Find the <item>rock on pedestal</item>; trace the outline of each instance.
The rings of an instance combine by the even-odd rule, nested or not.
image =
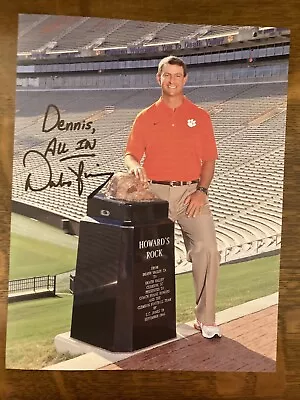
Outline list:
[[[94,194],[88,201],[88,215],[80,223],[79,241],[77,258],[71,331],[72,338],[115,352],[124,352],[133,351],[177,337],[176,336],[175,286],[174,223],[168,219],[168,203],[154,198],[140,201],[131,201],[101,194]]]

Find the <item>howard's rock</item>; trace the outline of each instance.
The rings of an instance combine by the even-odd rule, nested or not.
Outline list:
[[[158,199],[156,195],[149,190],[149,185],[142,182],[137,178],[133,174],[129,173],[118,172],[113,175],[108,184],[105,195],[111,198],[130,201],[146,201]]]

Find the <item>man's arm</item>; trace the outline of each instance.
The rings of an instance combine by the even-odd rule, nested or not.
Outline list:
[[[185,204],[188,204],[186,212],[189,217],[196,217],[201,211],[201,209],[206,202],[206,197],[207,195],[203,192],[196,190],[195,192],[186,197]],[[201,170],[201,174],[200,183],[197,185],[208,189],[210,185],[214,175],[215,167],[215,160],[210,160],[208,161],[204,161]]]
[[[201,186],[208,189],[210,185],[214,175],[215,169],[215,160],[211,160],[207,161],[204,161],[201,170],[201,175],[200,182],[198,186]]]
[[[132,173],[143,182],[147,184],[148,180],[145,169],[143,168],[134,156],[130,154],[126,154],[124,159],[125,165],[130,173]]]

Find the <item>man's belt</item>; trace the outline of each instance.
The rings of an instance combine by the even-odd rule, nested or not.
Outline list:
[[[199,181],[200,180],[183,181],[163,181],[153,180],[149,180],[150,183],[166,185],[173,186],[180,186],[189,185],[194,183],[198,183]]]

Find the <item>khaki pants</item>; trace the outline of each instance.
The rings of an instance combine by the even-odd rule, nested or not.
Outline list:
[[[195,191],[197,184],[170,187],[172,186],[150,183],[150,190],[160,198],[169,202],[169,218],[174,221],[177,221],[181,229],[187,253],[187,260],[192,262],[192,269],[196,300],[195,315],[197,319],[207,325],[212,325],[215,321],[215,308],[217,289],[217,283],[220,260],[217,244],[214,223],[208,200],[203,207],[199,216],[195,217],[187,217],[185,213],[187,206],[183,203],[187,196]]]

